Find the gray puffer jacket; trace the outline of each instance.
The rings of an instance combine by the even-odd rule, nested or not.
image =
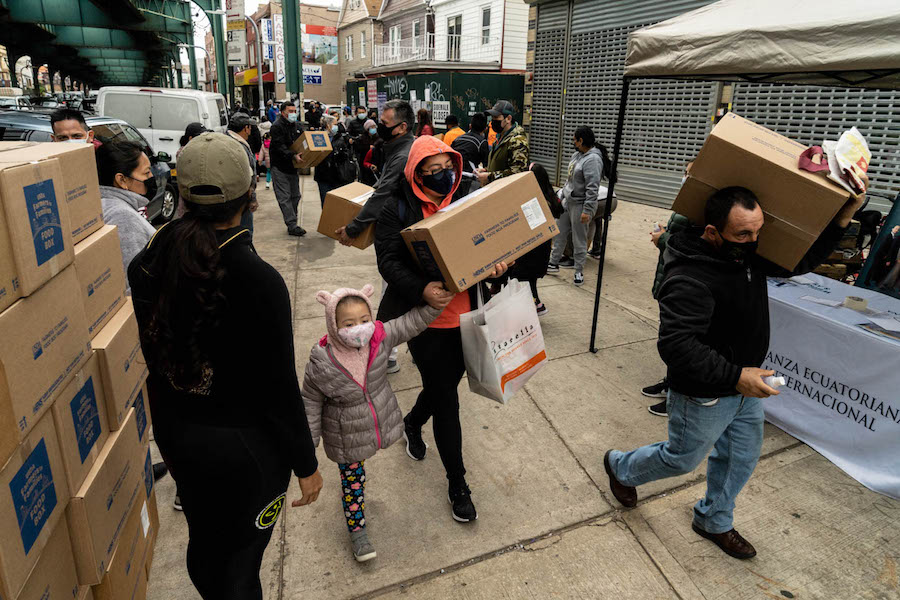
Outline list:
[[[569,164],[567,181],[560,195],[566,200],[567,207],[579,203],[583,203],[582,212],[593,217],[598,207],[598,193],[604,171],[604,166],[601,152],[598,148],[593,147],[585,153],[577,151],[573,153]]]
[[[397,318],[384,323],[376,322],[376,330],[371,345],[364,385],[354,380],[347,369],[337,359],[329,339],[324,338],[312,348],[309,361],[306,367],[302,390],[307,418],[314,443],[317,447],[321,436],[324,440],[325,452],[329,459],[339,463],[351,463],[370,458],[379,449],[387,448],[401,438],[403,433],[402,413],[387,378],[387,361],[392,348],[419,335],[442,312],[427,305],[422,305]]]

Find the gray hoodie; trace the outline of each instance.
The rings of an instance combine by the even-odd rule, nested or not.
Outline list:
[[[144,248],[156,231],[154,227],[138,212],[139,208],[146,207],[149,202],[145,197],[130,191],[115,187],[101,185],[100,190],[104,223],[117,226],[125,273],[127,273],[128,266],[134,257]],[[130,295],[130,285],[125,289]]]
[[[567,207],[574,203],[584,203],[581,211],[593,217],[598,205],[598,193],[604,168],[602,154],[598,148],[592,147],[588,152],[582,153],[578,151],[574,152],[569,164],[568,178],[562,192],[562,196],[566,201]]]

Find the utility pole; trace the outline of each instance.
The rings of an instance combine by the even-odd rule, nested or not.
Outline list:
[[[302,64],[302,50],[300,42],[301,22],[299,4],[298,0],[282,0],[284,27],[285,61],[286,87],[288,93],[297,93],[302,107],[303,91]]]
[[[262,50],[262,43],[259,28],[254,20],[248,16],[246,18],[253,27],[255,34],[255,40],[257,64],[257,69],[259,104],[259,111],[260,119],[266,119],[265,111],[264,90],[262,66],[263,65]]]

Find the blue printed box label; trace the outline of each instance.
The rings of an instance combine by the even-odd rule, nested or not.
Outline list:
[[[139,440],[143,440],[145,432],[147,428],[147,418],[143,394],[143,390],[141,390],[135,399],[134,403],[137,431],[139,436]]]
[[[43,527],[57,504],[57,497],[44,438],[42,438],[9,484],[21,537],[26,555],[28,554],[41,532]]]
[[[23,187],[23,191],[26,202],[38,267],[42,265],[55,256],[63,252],[65,243],[53,181],[49,179]]]
[[[328,144],[327,140],[324,134],[319,133],[311,134],[312,146],[314,148],[326,148]]]
[[[147,496],[149,497],[153,489],[154,481],[153,467],[150,449],[148,448],[147,454],[145,462],[145,484]]]
[[[70,403],[71,412],[81,461],[83,464],[99,437],[101,430],[98,407],[92,377],[89,377],[85,383]]]

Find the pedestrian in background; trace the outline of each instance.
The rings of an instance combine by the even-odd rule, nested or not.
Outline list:
[[[263,137],[263,146],[260,152],[260,156],[259,161],[260,165],[264,166],[266,170],[266,178],[265,189],[269,190],[272,178],[270,155],[270,151],[269,150],[271,142],[270,132],[266,132]]]
[[[314,169],[314,178],[318,187],[321,205],[324,205],[324,200],[327,193],[332,190],[352,182],[356,179],[357,174],[347,133],[333,116],[325,116],[323,120],[329,136],[333,151],[318,165]]]
[[[445,125],[447,130],[442,141],[451,147],[454,140],[466,132],[459,126],[459,121],[456,116],[451,114],[445,118]]]
[[[377,180],[377,169],[372,169],[377,163],[373,161],[373,152],[375,144],[379,141],[377,134],[377,126],[374,120],[366,120],[364,124],[365,135],[360,145],[367,149],[359,162],[360,168],[360,181],[366,185],[373,186]]]
[[[417,113],[417,121],[415,133],[416,138],[424,135],[433,136],[434,132],[431,114],[427,109],[421,108]]]
[[[278,110],[275,108],[273,100],[269,99],[267,102],[267,118],[270,123],[274,123],[277,118],[278,114]]]
[[[515,108],[509,101],[501,100],[488,112],[491,116],[491,128],[498,136],[496,143],[491,146],[486,168],[479,169],[476,174],[482,186],[499,178],[526,171],[528,167],[528,155],[529,149],[527,136],[523,127],[515,121]]]
[[[463,159],[463,172],[471,176],[464,176],[456,193],[457,199],[480,187],[480,183],[474,176],[476,170],[480,167],[484,167],[488,164],[489,146],[484,137],[484,131],[487,125],[487,121],[483,114],[477,113],[471,117],[469,131],[459,136],[450,144],[452,149],[460,153]]]
[[[253,213],[258,209],[258,203],[256,195],[257,179],[257,162],[253,151],[249,143],[249,139],[252,134],[253,125],[250,118],[242,114],[237,114],[229,121],[227,134],[241,144],[247,155],[249,164],[253,173],[250,191],[250,200],[248,204],[247,209],[241,216],[241,225],[249,230],[252,240],[253,228]]]
[[[281,113],[270,129],[271,141],[269,150],[275,196],[281,210],[288,234],[294,236],[302,236],[307,233],[298,223],[298,216],[297,212],[301,198],[299,175],[295,162],[301,155],[291,150],[291,145],[302,135],[303,129],[298,120],[297,106],[290,102],[284,102],[281,107]]]
[[[595,139],[592,130],[586,126],[579,126],[575,131],[573,138],[574,152],[570,160],[566,184],[560,192],[566,211],[557,221],[560,233],[554,237],[548,272],[558,272],[568,236],[572,238],[574,267],[575,271],[573,282],[577,287],[584,284],[583,270],[587,252],[587,238],[588,224],[596,213],[599,201],[598,193],[604,168],[602,153],[594,144]]]
[[[162,227],[133,262],[128,272],[143,353],[149,370],[148,387],[155,441],[178,486],[188,527],[187,566],[190,578],[203,600],[263,600],[259,572],[262,558],[281,513],[292,472],[297,478],[302,496],[292,506],[306,505],[317,500],[322,485],[296,372],[290,297],[282,276],[256,254],[239,219],[249,203],[252,172],[241,145],[231,137],[208,132],[191,141],[177,163],[179,191],[189,207],[185,217]],[[223,492],[223,481],[236,483]]]
[[[636,485],[692,472],[708,454],[706,495],[694,505],[692,531],[716,544],[724,553],[741,560],[756,556],[755,548],[734,529],[733,514],[736,498],[755,469],[762,448],[764,415],[762,399],[780,393],[762,380],[775,372],[758,368],[765,358],[770,340],[767,276],[787,277],[808,272],[828,257],[843,236],[853,216],[865,199],[865,194],[849,199],[792,272],[756,256],[759,233],[766,221],[754,193],[743,187],[726,187],[712,194],[706,203],[704,227],[684,231],[669,237],[663,280],[659,290],[660,318],[658,349],[668,369],[668,440],[625,452],[609,449],[603,460],[613,496],[627,508],[637,505]]]

